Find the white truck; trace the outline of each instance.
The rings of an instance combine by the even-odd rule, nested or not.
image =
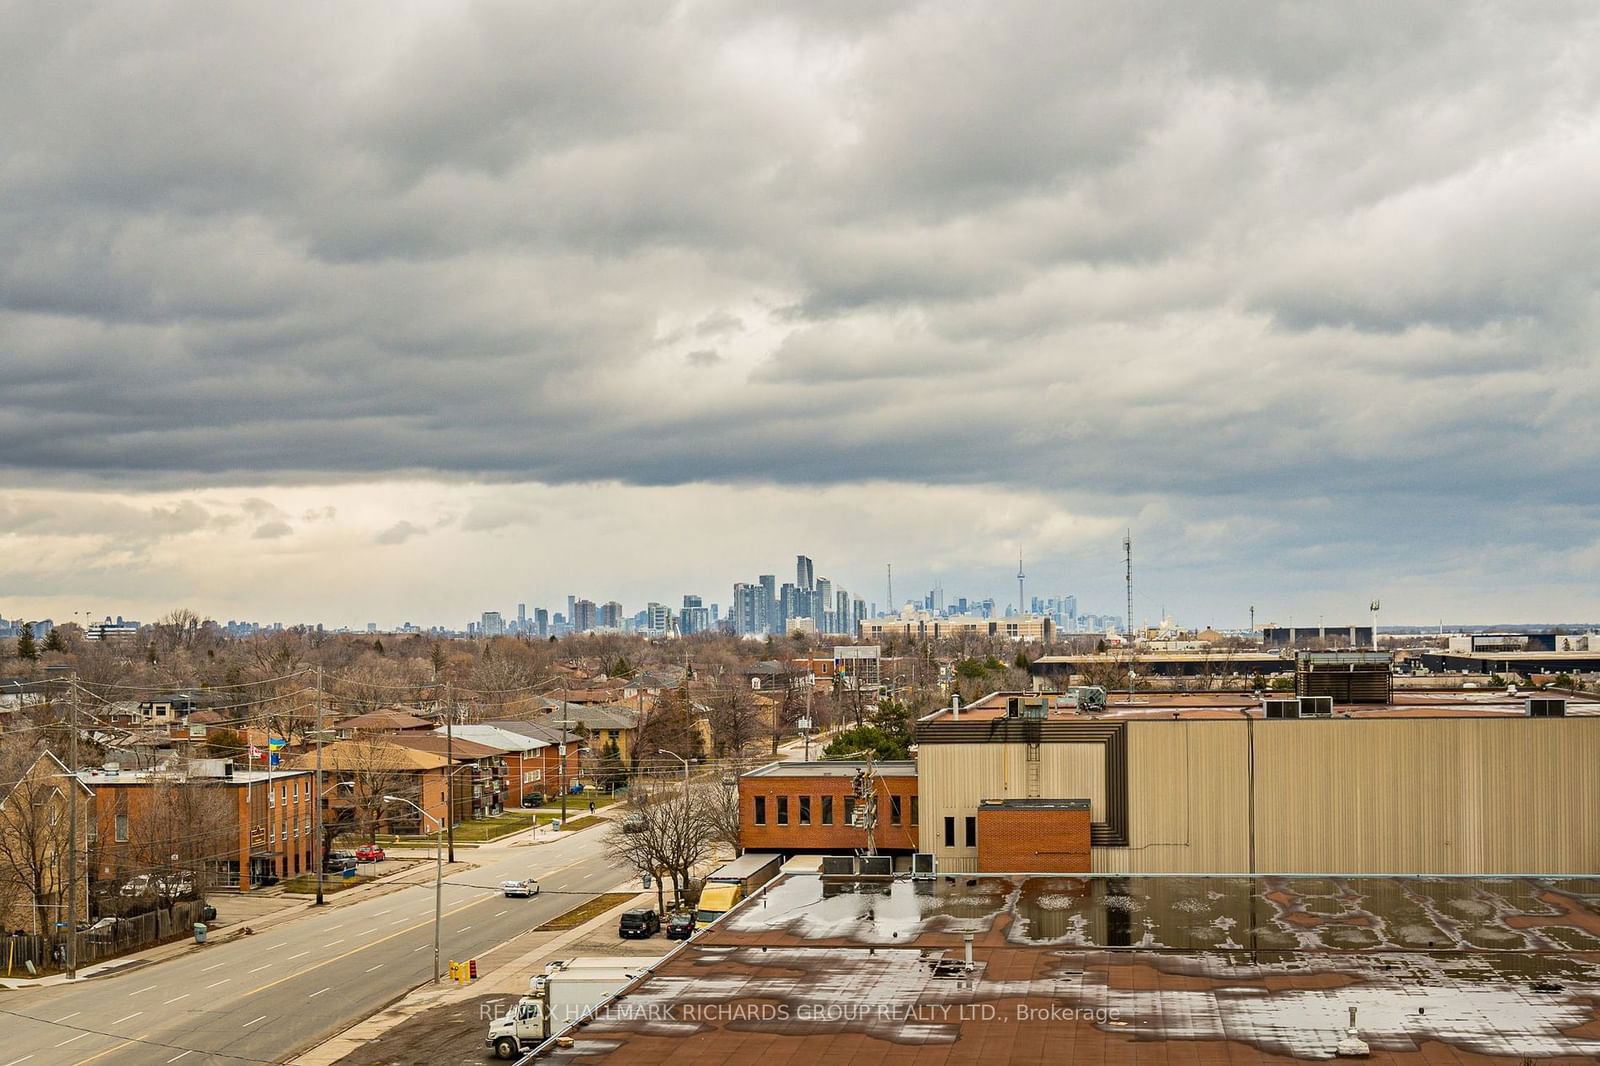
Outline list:
[[[548,965],[543,974],[530,978],[530,993],[519,1000],[510,1012],[491,1021],[485,1043],[499,1059],[510,1060],[536,1046],[573,1022],[659,961],[658,957],[597,957],[558,961]]]

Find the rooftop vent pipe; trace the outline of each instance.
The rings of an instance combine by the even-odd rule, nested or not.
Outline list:
[[[959,695],[952,695],[951,704],[952,720],[959,720],[961,708],[961,700]]]

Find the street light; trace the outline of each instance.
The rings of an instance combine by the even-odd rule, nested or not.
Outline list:
[[[329,788],[320,790],[315,808],[317,836],[314,842],[314,852],[316,860],[316,873],[317,883],[315,901],[317,907],[325,904],[323,882],[326,859],[322,836],[322,824],[321,813],[323,797],[341,787],[346,787],[353,790],[355,786],[355,781],[339,781]]]
[[[434,822],[437,828],[436,845],[436,877],[433,981],[436,985],[440,980],[440,933],[442,918],[442,879],[444,822],[430,815],[418,804],[406,798],[389,795],[382,796],[383,802],[393,802],[406,804],[418,811],[419,815]]]
[[[668,750],[657,748],[658,752],[672,757],[682,763],[684,771],[684,802],[686,811],[689,803],[689,780],[690,760],[684,758]]]

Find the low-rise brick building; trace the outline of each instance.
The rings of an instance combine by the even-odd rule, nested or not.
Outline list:
[[[909,854],[916,850],[920,819],[915,762],[876,762],[869,767],[864,761],[775,762],[740,776],[741,845],[747,850],[789,853],[848,853],[868,847],[868,833],[857,817],[868,789],[875,800],[876,819],[872,834],[875,851],[885,854]]]

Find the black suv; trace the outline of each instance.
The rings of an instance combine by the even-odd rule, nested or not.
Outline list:
[[[660,931],[661,924],[658,914],[652,909],[639,909],[624,912],[620,917],[619,928],[619,936],[624,939],[645,939],[651,937]]]
[[[673,913],[669,916],[666,926],[666,938],[670,940],[689,940],[695,931],[695,914],[691,911]]]
[[[525,794],[521,801],[522,808],[527,809],[540,807],[544,805],[545,798],[541,792],[533,792]]]

